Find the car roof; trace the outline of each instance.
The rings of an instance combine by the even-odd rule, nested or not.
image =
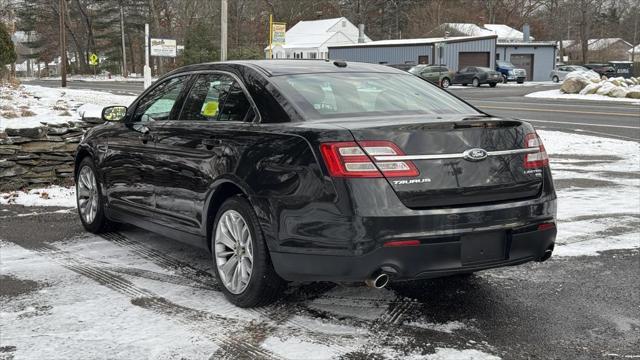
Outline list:
[[[243,60],[207,63],[197,64],[185,66],[174,71],[173,73],[203,70],[214,70],[224,65],[238,65],[250,67],[260,71],[269,76],[274,76],[296,74],[321,73],[350,72],[402,73],[406,72],[391,67],[382,65],[338,60],[283,60]],[[347,66],[340,66],[345,64]]]

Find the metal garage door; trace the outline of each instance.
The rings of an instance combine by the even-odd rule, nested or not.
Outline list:
[[[472,66],[489,67],[490,57],[490,52],[460,52],[459,55],[458,69],[461,69],[467,66]]]
[[[533,74],[534,54],[511,54],[510,59],[511,63],[515,66],[526,70],[527,76],[526,80],[530,82],[533,78]]]

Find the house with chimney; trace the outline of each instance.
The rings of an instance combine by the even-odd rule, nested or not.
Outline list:
[[[621,38],[596,38],[587,40],[587,52],[588,62],[593,63],[606,63],[612,61],[625,61],[629,59],[629,52],[633,47],[633,45]],[[582,43],[577,40],[565,49],[565,54],[569,56],[569,61],[582,61]]]
[[[285,33],[285,44],[273,44],[271,51],[271,58],[276,59],[328,59],[328,47],[335,45],[345,45],[369,42],[372,40],[364,33],[364,26],[357,27],[343,16],[338,18],[324,19],[308,21],[299,21]],[[264,48],[265,58],[269,58],[269,47]]]

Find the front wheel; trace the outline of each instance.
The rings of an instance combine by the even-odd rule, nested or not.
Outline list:
[[[227,199],[218,212],[214,224],[211,242],[215,275],[222,286],[223,293],[229,301],[239,307],[254,307],[268,304],[276,300],[285,286],[285,282],[275,273],[257,218],[249,202],[244,197],[237,196]]]
[[[478,78],[474,78],[472,81],[472,85],[475,87],[480,87],[480,83]]]
[[[451,84],[449,79],[447,78],[443,78],[445,79],[442,79],[441,83],[441,87],[444,88],[448,88],[450,85]]]
[[[508,84],[508,79],[506,75],[503,74],[502,77],[502,82],[506,84],[507,82]]]
[[[101,185],[97,177],[95,167],[90,157],[85,157],[81,162],[78,168],[76,183],[76,189],[77,207],[81,222],[85,229],[92,233],[100,233],[109,230],[113,225],[106,217],[104,213],[104,206],[105,202],[101,190]]]
[[[553,76],[552,80],[554,83],[558,83],[559,81],[559,77],[557,76]]]
[[[489,84],[491,88],[492,88],[496,87],[497,83],[494,82]]]

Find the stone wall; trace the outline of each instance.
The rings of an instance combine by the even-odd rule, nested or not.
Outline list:
[[[84,132],[97,124],[92,122],[80,121],[71,121],[66,123],[46,124],[32,128],[7,128],[0,131],[0,192],[2,192],[48,184],[68,184],[73,183],[74,157],[77,146]]]

